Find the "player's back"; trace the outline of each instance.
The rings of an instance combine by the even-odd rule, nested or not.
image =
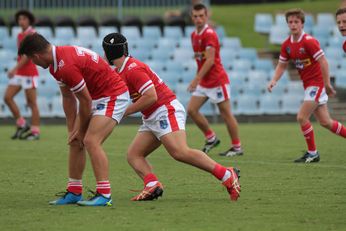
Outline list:
[[[58,81],[67,82],[71,79],[75,78],[73,73],[80,73],[83,78],[92,98],[96,99],[113,95],[119,95],[123,93],[127,90],[126,84],[121,80],[120,76],[113,72],[109,65],[95,52],[83,47],[73,46],[62,46],[58,47],[55,47],[56,51],[56,60],[55,60],[56,70],[54,67],[53,75],[56,76]],[[72,83],[68,86],[72,87]]]

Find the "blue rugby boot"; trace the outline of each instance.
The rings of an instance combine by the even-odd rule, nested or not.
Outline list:
[[[310,163],[319,162],[320,160],[320,156],[318,152],[315,153],[317,154],[312,154],[308,152],[307,153],[306,151],[302,157],[295,160],[293,161],[296,163]]]
[[[99,193],[90,191],[94,196],[87,200],[82,200],[77,202],[78,205],[83,206],[112,206],[112,201],[111,197],[106,197]]]
[[[49,202],[50,205],[61,205],[76,204],[77,202],[82,200],[82,194],[75,194],[71,192],[67,191],[65,192],[57,193],[56,196],[60,196],[61,197],[56,200],[52,201]]]

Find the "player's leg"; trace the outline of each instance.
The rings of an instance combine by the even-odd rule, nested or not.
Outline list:
[[[228,99],[224,101],[217,104],[220,112],[220,114],[226,124],[227,130],[231,138],[231,148],[228,150],[224,152],[219,154],[219,155],[224,156],[228,156],[243,155],[243,151],[241,147],[241,144],[239,134],[238,123],[236,119],[232,113],[231,110],[230,100]]]
[[[21,139],[30,140],[37,140],[39,139],[40,131],[40,127],[39,129],[40,123],[40,117],[39,110],[37,102],[37,93],[36,88],[27,88],[29,89],[25,89],[25,93],[28,107],[30,108],[32,113],[31,124],[31,130],[29,133],[21,135]]]
[[[238,179],[238,170],[231,167],[227,168],[217,163],[202,151],[190,148],[187,144],[186,139],[186,134],[184,130],[179,130],[167,134],[161,137],[160,136],[161,141],[165,148],[172,157],[176,160],[193,166],[203,170],[212,174],[219,180],[220,180],[227,189],[230,194],[232,200],[237,200],[239,196],[240,190],[240,185]]]
[[[4,96],[4,101],[9,108],[13,116],[16,121],[17,128],[15,134],[10,138],[15,139],[19,138],[22,133],[26,132],[29,128],[24,117],[21,116],[20,111],[14,99],[14,98],[20,91],[22,87],[18,84],[11,84],[11,78],[10,83],[6,89]]]
[[[218,145],[220,141],[216,136],[215,132],[211,129],[208,121],[206,118],[199,110],[208,99],[206,96],[198,95],[199,96],[193,95],[192,96],[189,102],[187,109],[188,114],[195,123],[204,134],[206,141],[205,145],[203,149],[204,152],[207,153],[214,147]]]
[[[131,199],[132,201],[152,200],[156,199],[160,196],[162,196],[163,188],[161,184],[156,176],[153,172],[150,164],[146,159],[146,157],[160,146],[161,142],[154,136],[152,132],[148,131],[139,131],[133,141],[129,147],[127,157],[128,162],[138,175],[143,180],[144,184],[144,188],[142,192]]]
[[[336,134],[344,138],[346,138],[346,127],[339,122],[331,118],[328,109],[327,104],[322,104],[324,105],[320,105],[315,111],[314,114],[317,120],[319,121],[320,125],[328,129],[335,134]]]
[[[304,101],[297,115],[297,121],[299,122],[301,129],[306,141],[308,149],[306,153],[300,158],[296,159],[294,162],[300,163],[300,162],[304,163],[313,162],[318,162],[320,158],[316,148],[314,137],[314,133],[312,125],[310,122],[310,118],[318,106],[318,103],[315,101]]]

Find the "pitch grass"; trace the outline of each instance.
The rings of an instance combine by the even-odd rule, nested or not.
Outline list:
[[[135,125],[120,125],[105,144],[110,163],[110,178],[112,185],[114,203],[113,207],[92,208],[73,206],[56,207],[47,205],[57,191],[64,190],[66,182],[67,157],[66,134],[64,126],[42,126],[42,140],[36,142],[14,141],[7,139],[13,133],[13,127],[1,126],[0,153],[0,230],[7,230],[176,230],[338,230],[346,230],[346,143],[344,139],[335,136],[315,124],[316,139],[321,153],[321,162],[317,164],[293,164],[292,160],[301,155],[301,150],[305,148],[304,141],[300,134],[299,128],[294,122],[285,124],[241,124],[240,129],[245,152],[244,156],[233,158],[222,158],[216,154],[228,148],[228,139],[223,125],[213,125],[222,140],[222,144],[210,153],[212,158],[224,165],[237,165],[241,170],[242,195],[237,203],[229,201],[227,193],[211,175],[172,160],[163,149],[157,150],[150,158],[156,173],[165,186],[164,197],[152,202],[131,202],[130,198],[135,194],[128,189],[142,189],[142,183],[128,165],[125,156],[126,150],[137,129]],[[187,129],[189,142],[192,147],[200,148],[203,143],[203,138],[195,126],[189,125]],[[93,189],[95,184],[89,162],[85,173],[84,184]]]

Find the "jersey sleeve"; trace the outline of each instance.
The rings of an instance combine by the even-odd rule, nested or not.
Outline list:
[[[59,72],[57,75],[58,84],[61,86],[68,86],[73,93],[77,93],[84,89],[86,86],[86,85],[85,81],[81,73],[76,66],[72,65],[72,66],[62,68],[64,69],[59,70]]]
[[[279,62],[283,63],[287,63],[289,60],[289,55],[287,51],[287,49],[289,49],[286,43],[287,42],[284,42],[281,47],[281,49],[279,58]]]
[[[307,36],[304,45],[307,53],[312,56],[315,61],[316,61],[321,57],[325,54],[324,53],[320,46],[319,42],[314,38],[310,36]]]
[[[207,49],[211,47],[217,48],[218,46],[218,41],[217,34],[211,29],[207,29],[207,31],[205,33],[205,41],[206,49]]]
[[[128,77],[128,82],[131,83],[131,84],[138,93],[142,95],[148,90],[153,87],[154,87],[154,85],[152,81],[148,75],[144,70],[138,68],[131,70],[128,74],[127,79]]]

